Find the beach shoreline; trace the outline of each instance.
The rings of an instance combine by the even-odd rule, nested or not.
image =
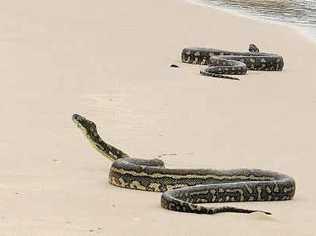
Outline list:
[[[313,236],[315,232],[313,220],[316,216],[316,190],[313,186],[315,177],[316,131],[314,125],[316,117],[316,82],[313,75],[316,46],[295,30],[282,26],[258,21],[214,9],[197,6],[182,0],[122,2],[108,1],[66,1],[43,2],[35,0],[24,2],[14,0],[3,3],[0,16],[0,68],[4,90],[0,95],[3,126],[0,147],[2,154],[0,192],[0,223],[1,235],[145,235],[149,233],[153,235],[262,235]],[[78,113],[95,122],[102,138],[135,158],[163,158],[167,167],[228,169],[237,168],[257,168],[277,171],[294,177],[297,184],[296,195],[292,201],[270,202],[230,203],[226,205],[272,212],[273,216],[229,214],[220,214],[212,216],[189,214],[168,211],[160,207],[161,194],[117,188],[108,183],[110,162],[93,149],[71,119],[73,113]],[[272,52],[282,55],[285,61],[284,71],[280,72],[250,71],[238,81],[216,79],[199,76],[199,66],[181,63],[180,53],[183,47],[207,47],[238,51],[247,51],[249,43],[254,43],[264,52]],[[170,64],[176,64],[180,68],[170,68]]]
[[[307,25],[301,25],[288,22],[280,20],[281,19],[270,19],[266,17],[261,15],[257,15],[256,13],[252,12],[253,13],[245,11],[247,10],[241,9],[236,9],[228,8],[224,6],[217,6],[213,4],[205,2],[206,1],[200,0],[186,0],[187,2],[192,4],[195,5],[214,9],[225,12],[229,14],[236,15],[247,18],[252,20],[256,20],[259,22],[284,26],[297,31],[304,36],[308,40],[314,43],[316,43],[316,28],[308,28]]]

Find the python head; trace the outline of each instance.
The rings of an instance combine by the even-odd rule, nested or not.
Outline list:
[[[97,130],[96,125],[95,123],[78,114],[73,114],[72,119],[73,121],[78,127],[83,132],[94,148],[98,151],[104,156],[112,161],[114,161],[120,158],[128,157],[128,155],[123,152],[115,147],[109,144],[105,143],[102,139],[98,134]]]
[[[73,114],[72,119],[75,124],[87,135],[96,133],[96,124],[93,122],[78,114]]]

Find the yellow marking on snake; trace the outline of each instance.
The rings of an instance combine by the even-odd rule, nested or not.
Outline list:
[[[139,172],[112,167],[111,170],[118,173],[122,175],[126,175],[129,174],[133,176],[136,176],[140,177],[147,176],[151,178],[166,178],[181,179],[192,178],[205,179],[226,180],[236,180],[234,179],[246,180],[257,181],[255,180],[262,181],[267,180],[271,180],[275,179],[272,177],[260,176],[248,175],[250,176],[238,175],[209,175],[194,175],[190,174],[184,175],[173,175],[162,173],[153,173],[149,174],[145,172]]]

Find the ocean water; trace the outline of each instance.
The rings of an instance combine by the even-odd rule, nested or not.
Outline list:
[[[300,29],[309,37],[316,42],[316,0],[197,0],[196,3],[201,3],[206,5],[219,7],[231,10],[238,11],[243,14],[250,16],[258,16],[263,19],[285,23],[288,23],[298,27]]]

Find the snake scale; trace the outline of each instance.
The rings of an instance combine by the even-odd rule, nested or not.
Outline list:
[[[161,199],[161,206],[166,209],[183,212],[203,214],[213,214],[223,212],[233,212],[242,213],[263,212],[270,215],[270,212],[244,209],[226,206],[218,207],[209,207],[200,205],[199,203],[232,202],[289,200],[293,198],[295,191],[295,182],[293,178],[286,175],[275,172],[257,169],[242,169],[226,170],[204,169],[175,169],[165,168],[163,161],[158,159],[149,160],[132,158],[121,150],[103,141],[97,131],[96,124],[80,115],[74,114],[71,119],[83,132],[92,145],[105,157],[113,162],[110,169],[109,178],[110,184],[120,187],[148,191],[163,192]]]
[[[183,48],[181,56],[182,62],[187,63],[194,64],[207,65],[206,69],[201,69],[200,74],[207,76],[238,80],[240,80],[237,78],[229,76],[225,76],[224,74],[235,75],[243,75],[247,73],[247,70],[276,71],[282,71],[284,64],[283,57],[276,54],[260,52],[258,48],[255,44],[249,44],[249,52],[236,52],[224,50],[208,48]]]

